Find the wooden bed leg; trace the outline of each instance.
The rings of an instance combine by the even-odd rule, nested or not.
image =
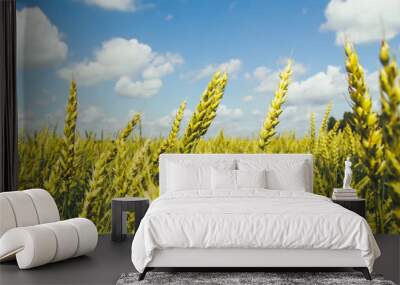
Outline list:
[[[148,270],[146,267],[143,272],[139,274],[138,281],[142,281],[145,277],[146,274]]]
[[[354,270],[360,271],[362,272],[366,280],[372,280],[371,276],[367,267],[358,267],[353,269],[356,269]]]

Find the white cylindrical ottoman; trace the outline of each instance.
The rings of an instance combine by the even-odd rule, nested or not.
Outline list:
[[[6,260],[15,256],[20,269],[26,269],[39,266],[47,263],[59,261],[78,256],[83,255],[95,249],[98,239],[97,230],[95,226],[90,220],[82,218],[73,219],[32,226],[15,228],[8,231],[0,238],[0,260]]]

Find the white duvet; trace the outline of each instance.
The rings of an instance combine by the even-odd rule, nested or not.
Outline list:
[[[354,213],[332,202],[326,197],[304,192],[249,189],[240,191],[211,193],[194,191],[173,192],[165,194],[153,202],[141,223],[134,238],[132,246],[132,261],[136,269],[141,273],[152,258],[155,249],[176,248],[249,248],[332,249],[359,249],[367,267],[372,271],[374,260],[381,254],[366,220]]]

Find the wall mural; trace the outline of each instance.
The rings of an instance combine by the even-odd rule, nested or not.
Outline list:
[[[165,152],[198,153],[312,153],[314,157],[314,192],[331,197],[333,188],[342,186],[345,160],[349,156],[353,164],[352,186],[367,200],[367,219],[375,233],[400,234],[400,70],[395,58],[400,46],[400,4],[396,1],[333,0],[329,1],[252,1],[72,0],[18,0],[17,22],[20,180],[19,189],[43,187],[53,194],[64,218],[83,216],[93,220],[101,232],[110,232],[110,200],[116,196],[147,196],[154,200],[158,195],[158,156]]]

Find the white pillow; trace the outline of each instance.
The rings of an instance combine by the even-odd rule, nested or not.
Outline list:
[[[180,160],[175,162],[170,162],[166,165],[167,169],[167,191],[180,191],[197,189],[198,190],[211,190],[211,168],[222,169],[235,169],[236,164],[236,160],[232,160],[204,161],[200,161]]]
[[[273,169],[267,171],[267,188],[277,190],[301,191],[306,192],[307,187],[307,183],[305,175],[305,165],[300,165],[300,164],[286,172],[285,170]]]
[[[242,160],[238,160],[238,170],[259,170],[266,169],[267,179],[267,188],[277,190],[301,191],[305,191],[308,189],[307,168],[305,161],[294,161],[287,159],[277,160],[273,160],[255,159],[250,161]]]
[[[236,170],[226,169],[221,169],[211,168],[211,189],[214,190],[219,190],[223,189],[228,190],[235,190],[236,188]]]
[[[267,173],[265,169],[261,169],[263,170],[236,170],[236,174],[237,188],[267,188]]]
[[[168,171],[169,175],[168,180],[169,189],[172,191],[180,191],[198,189],[205,189],[210,188],[209,178],[211,167],[193,166],[189,167],[181,164],[170,163]]]

